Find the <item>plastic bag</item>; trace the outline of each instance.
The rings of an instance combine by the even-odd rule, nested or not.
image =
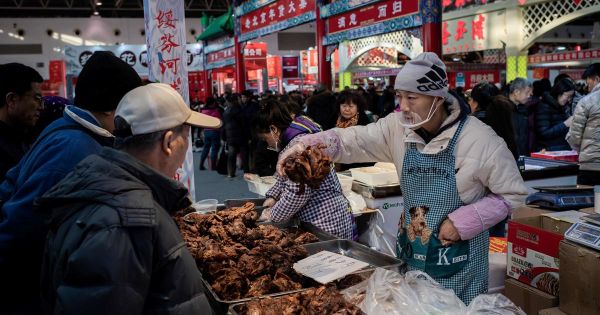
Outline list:
[[[360,306],[363,311],[369,315],[390,314],[394,315],[407,314],[423,315],[444,314],[456,314],[464,315],[466,311],[466,307],[454,293],[453,291],[444,288],[426,274],[420,271],[410,271],[404,276],[392,271],[378,268],[368,281],[364,300]]]
[[[396,255],[395,247],[396,245],[396,236],[394,233],[393,235],[389,233],[384,230],[386,220],[384,216],[381,212],[382,211],[378,211],[370,218],[367,230],[360,236],[359,241],[369,246],[382,253],[395,257]]]
[[[508,298],[501,294],[483,294],[478,296],[473,300],[469,306],[467,311],[467,315],[479,315],[483,314],[494,315],[525,315],[527,314],[508,299]]]
[[[345,192],[343,193],[347,200],[348,200],[353,213],[359,213],[363,211],[367,206],[362,196],[352,191],[348,191],[350,192]]]

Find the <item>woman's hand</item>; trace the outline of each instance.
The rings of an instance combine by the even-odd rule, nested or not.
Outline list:
[[[303,152],[306,148],[306,147],[302,142],[298,142],[292,146],[287,150],[281,153],[278,160],[276,167],[277,172],[280,176],[285,177],[284,166],[284,165],[286,158],[292,155],[297,154]]]
[[[264,207],[270,208],[274,206],[277,201],[273,198],[267,198],[263,204]]]
[[[438,238],[443,246],[448,246],[460,240],[460,236],[452,221],[449,219],[445,219],[442,223],[439,231]]]
[[[260,179],[260,178],[257,174],[249,173],[244,173],[244,179],[248,181],[254,181]]]

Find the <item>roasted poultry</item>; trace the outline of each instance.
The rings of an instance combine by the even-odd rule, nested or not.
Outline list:
[[[325,146],[321,144],[317,146],[309,146],[303,151],[287,158],[284,163],[284,169],[285,173],[290,180],[300,185],[298,194],[304,194],[306,187],[307,186],[313,189],[318,189],[322,183],[331,171],[332,162],[330,158],[323,153]]]

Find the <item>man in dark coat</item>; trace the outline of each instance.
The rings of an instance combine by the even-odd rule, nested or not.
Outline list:
[[[0,94],[2,98],[0,101],[0,157],[0,182],[3,181],[8,170],[17,164],[29,149],[33,141],[34,136],[32,131],[39,119],[41,110],[43,109],[43,102],[41,92],[41,84],[44,80],[37,71],[27,66],[17,63],[0,64]]]
[[[176,211],[190,206],[188,191],[182,184],[171,179],[184,161],[189,143],[190,126],[209,128],[219,128],[219,119],[191,111],[177,91],[165,84],[154,83],[134,89],[124,96],[115,114],[115,149],[106,148],[82,161],[76,169],[40,199],[40,207],[52,212],[42,273],[42,293],[45,311],[60,314],[210,314],[202,294],[200,274],[171,215]]]
[[[0,314],[40,314],[39,280],[44,242],[47,232],[44,222],[46,213],[34,209],[34,202],[68,174],[82,160],[88,156],[100,152],[102,146],[111,146],[113,142],[114,112],[123,95],[141,84],[141,79],[129,65],[109,52],[95,52],[88,60],[79,76],[76,88],[75,106],[67,106],[62,117],[49,125],[38,138],[37,142],[14,168],[10,169],[0,187],[0,225]]]
[[[321,126],[323,130],[328,130],[334,128],[335,126],[338,115],[338,109],[336,105],[336,99],[332,92],[322,85],[317,85],[313,95],[307,101],[307,116],[312,119]]]

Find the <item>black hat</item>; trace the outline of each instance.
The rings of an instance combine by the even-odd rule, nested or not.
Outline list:
[[[114,111],[124,95],[135,88],[142,85],[141,79],[133,68],[110,52],[106,51],[97,51],[89,58],[78,77],[77,84],[75,90],[75,97],[74,102],[76,106],[86,110],[99,112],[106,111]]]

